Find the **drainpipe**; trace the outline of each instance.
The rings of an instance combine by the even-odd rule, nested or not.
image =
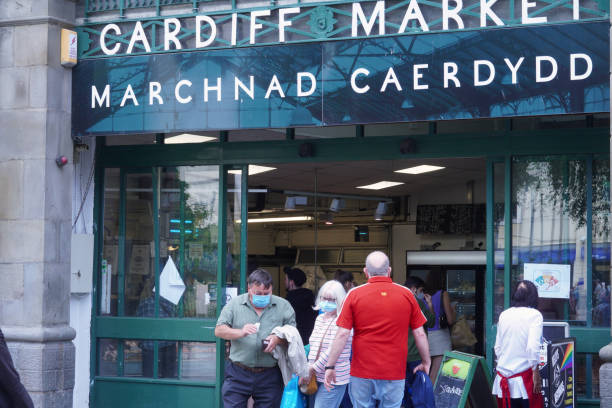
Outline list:
[[[600,390],[601,406],[604,407],[612,406],[612,343],[604,347],[599,352],[599,356],[604,362],[600,368],[599,374],[600,384],[599,383]],[[610,55],[610,59],[612,62],[612,45],[611,43]],[[612,153],[612,125],[611,127],[611,155]],[[612,73],[610,79],[610,80],[612,86]],[[612,35],[612,26],[609,31]],[[612,267],[611,269],[611,279],[612,277]],[[612,22],[612,14],[611,16],[611,24]],[[612,324],[611,329],[612,331]]]

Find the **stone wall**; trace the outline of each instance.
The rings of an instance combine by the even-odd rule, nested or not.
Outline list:
[[[70,135],[71,123],[71,70],[60,66],[60,29],[73,26],[75,2],[66,0],[2,0],[0,4],[0,186],[2,192],[0,199],[0,323],[18,370],[37,407],[72,407],[72,391],[74,380],[74,347],[71,341],[75,333],[69,326],[70,274],[70,247],[72,207],[72,166],[58,167],[55,162],[57,155],[65,155],[71,160],[73,147]]]

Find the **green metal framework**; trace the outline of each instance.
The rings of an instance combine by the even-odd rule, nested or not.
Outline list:
[[[505,217],[511,220],[511,184],[512,159],[518,156],[549,155],[575,155],[592,160],[594,153],[609,154],[609,136],[607,128],[593,128],[529,131],[508,130],[483,134],[430,134],[413,136],[418,147],[418,153],[404,154],[400,152],[401,135],[385,137],[356,137],[364,132],[357,127],[355,138],[311,140],[316,153],[313,157],[303,158],[299,156],[299,146],[304,141],[294,140],[292,132],[288,130],[286,140],[265,142],[227,142],[225,137],[222,141],[191,145],[171,145],[109,146],[99,143],[96,154],[95,239],[95,269],[99,276],[102,257],[102,227],[104,203],[104,168],[120,168],[121,190],[125,188],[125,177],[132,171],[149,171],[153,176],[153,191],[157,186],[159,169],[164,166],[219,165],[219,242],[225,242],[225,197],[227,193],[227,170],[242,169],[241,188],[242,213],[240,288],[241,293],[245,290],[247,246],[246,242],[247,210],[246,200],[248,164],[266,163],[368,160],[388,160],[405,158],[448,157],[487,157],[487,203],[493,203],[495,189],[493,171],[496,163],[504,163]],[[91,369],[91,404],[96,407],[103,393],[105,402],[113,401],[115,392],[134,394],[134,389],[157,393],[167,391],[168,385],[196,399],[204,398],[219,407],[225,350],[224,342],[213,335],[215,319],[165,319],[98,316],[99,288],[97,279],[93,289]],[[101,377],[97,375],[97,342],[99,338],[122,339],[148,339],[209,342],[216,344],[216,381],[212,383],[149,378]],[[487,233],[486,314],[487,361],[491,367],[493,341],[496,331],[493,319],[494,303],[492,295],[494,284],[493,205],[487,205]],[[591,327],[590,319],[585,327],[573,326],[570,334],[577,338],[577,353],[597,353],[602,346],[610,342],[610,329]],[[512,223],[505,223],[505,304],[509,303]],[[219,244],[217,283],[226,282],[224,263],[226,247]],[[120,202],[121,212],[125,214],[125,193],[121,193]],[[590,392],[581,404],[595,403]],[[156,250],[159,251],[159,238],[155,239]],[[125,235],[125,224],[121,223],[120,229]],[[592,361],[589,355],[586,362],[590,368]],[[590,391],[590,374],[586,379]],[[222,293],[223,287],[219,284],[218,293]],[[587,276],[591,276],[590,262]],[[126,255],[120,249],[120,256]]]
[[[292,25],[284,28],[288,36],[285,43],[302,43],[365,37],[364,35],[352,36],[352,6],[358,1],[325,1],[313,3],[303,3],[299,0],[289,4],[278,5],[276,0],[270,0],[269,6],[248,7],[250,2],[237,4],[236,0],[227,3],[227,7],[209,11],[205,8],[211,0],[202,1],[170,0],[86,0],[84,11],[85,23],[76,28],[79,34],[78,46],[80,59],[105,57],[98,41],[105,24],[115,23],[123,28],[121,34],[107,33],[107,46],[111,48],[117,43],[123,44],[122,48],[115,56],[123,56],[134,31],[134,22],[139,21],[150,38],[151,53],[176,52],[176,49],[164,50],[164,41],[157,36],[164,32],[164,19],[172,17],[183,21],[177,36],[179,40],[188,42],[181,51],[198,51],[194,43],[196,32],[194,25],[187,21],[197,15],[207,15],[213,18],[217,26],[232,25],[232,14],[236,14],[238,24],[250,24],[251,12],[259,10],[271,10],[273,16],[277,9],[299,7],[301,12],[287,16]],[[488,18],[487,27],[480,27],[481,0],[465,0],[463,8],[458,12],[458,16],[465,21],[465,28],[459,30],[454,23],[444,30],[442,15],[442,1],[416,0],[426,17],[429,32],[448,31],[461,31],[467,29],[488,29],[498,27]],[[249,34],[238,31],[235,45],[227,38],[217,35],[207,50],[225,48],[271,45],[279,43],[277,35],[279,28],[278,18],[268,17],[255,20],[264,27],[255,33],[256,44],[251,44]],[[385,3],[385,36],[422,33],[423,29],[414,20],[401,31],[403,19],[411,0],[399,0]],[[548,17],[546,24],[569,23],[577,21],[573,15],[573,0],[540,0],[537,7],[529,11],[529,18]],[[580,2],[578,21],[609,20],[610,4],[608,0],[591,0]],[[513,0],[496,3],[495,10],[504,26],[522,26],[521,3]],[[150,11],[155,10],[154,16],[126,18],[126,11]],[[130,55],[148,54],[143,44],[137,41],[134,50]],[[110,11],[115,20],[90,22],[91,17],[108,16]],[[362,1],[364,9],[373,6],[373,0]],[[210,33],[203,32],[203,40],[210,40]],[[374,29],[371,36],[379,33]],[[181,5],[190,7],[176,8]]]

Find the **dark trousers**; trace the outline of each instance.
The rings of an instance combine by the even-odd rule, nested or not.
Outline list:
[[[177,376],[176,370],[177,356],[176,345],[164,347],[159,347],[158,354],[158,378],[176,378]],[[142,353],[143,377],[153,378],[154,351],[145,349]]]
[[[225,368],[225,376],[222,388],[222,395],[224,408],[245,408],[249,397],[253,397],[255,408],[279,408],[281,403],[284,385],[280,369],[276,367],[257,373],[252,372],[236,365],[230,361],[226,361]]]
[[[513,398],[510,400],[511,402],[510,408],[530,408],[530,405],[529,400],[525,399],[517,398]],[[497,398],[498,404],[498,406],[502,406],[499,404],[503,404],[500,398]]]
[[[416,361],[408,361],[406,367],[406,374],[404,392],[404,396],[402,402],[402,406],[406,408],[412,408],[413,406],[411,398],[411,387],[415,377],[413,370],[421,363],[421,359]]]

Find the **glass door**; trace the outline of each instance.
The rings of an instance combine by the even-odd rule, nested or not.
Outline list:
[[[225,344],[213,335],[217,316],[226,301],[244,289],[246,267],[242,249],[246,246],[246,215],[242,168],[229,169],[224,166],[202,166],[160,167],[137,169],[105,168],[99,192],[98,273],[95,286],[96,300],[93,308],[92,379],[91,405],[95,407],[165,407],[194,406],[203,400],[218,401],[223,367]]]

